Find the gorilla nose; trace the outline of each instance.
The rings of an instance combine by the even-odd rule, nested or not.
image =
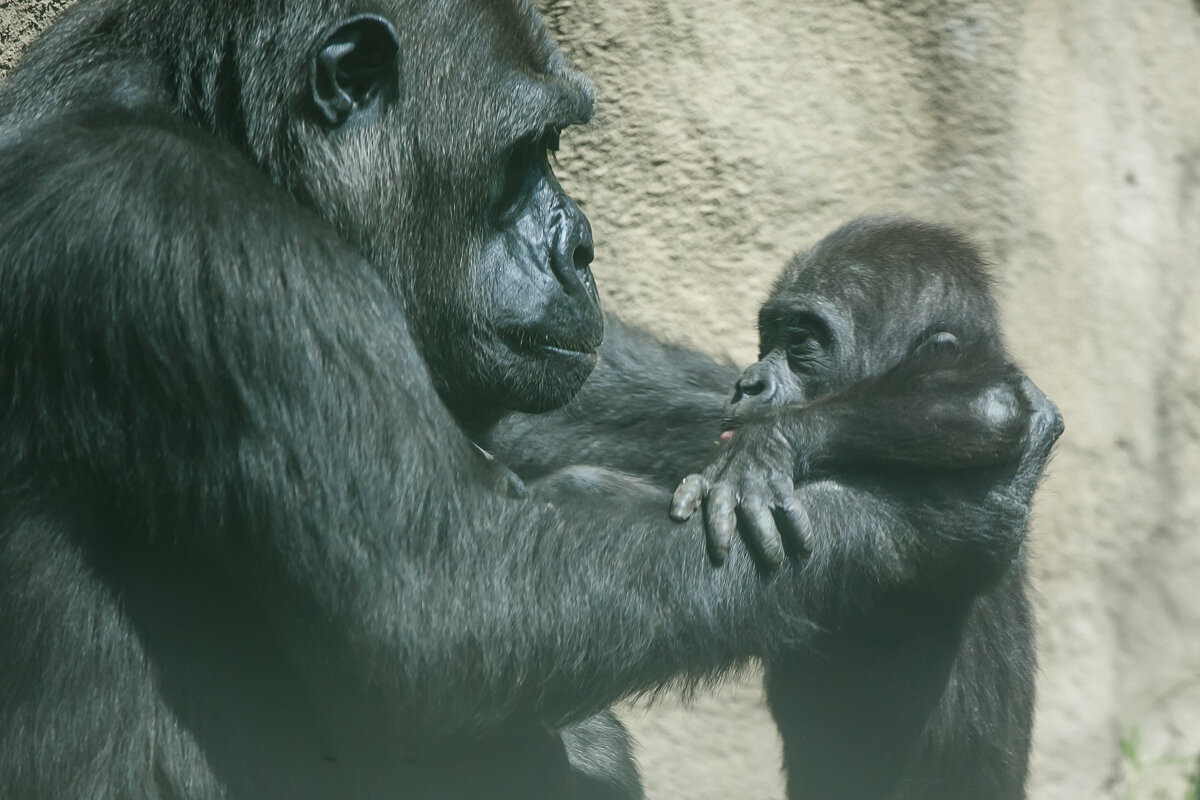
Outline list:
[[[745,401],[757,404],[768,402],[775,393],[777,387],[771,370],[760,361],[745,370],[735,385],[735,390],[733,402],[735,404]]]
[[[594,257],[593,239],[589,221],[572,199],[564,195],[555,214],[553,249],[551,263],[555,275],[569,295],[582,289],[592,295],[596,294],[589,267]]]
[[[590,234],[576,246],[573,254],[573,262],[576,270],[579,271],[587,270],[594,259],[594,250]]]

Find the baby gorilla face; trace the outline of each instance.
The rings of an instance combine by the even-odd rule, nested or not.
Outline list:
[[[964,349],[987,351],[988,358],[1005,359],[982,258],[970,243],[951,229],[903,219],[866,218],[847,224],[787,264],[759,313],[759,360],[743,372],[725,409],[724,440],[740,425],[779,407],[804,405],[863,380],[882,376],[902,362],[952,359]]]
[[[831,321],[816,313],[794,309],[791,313],[769,313],[760,316],[760,359],[744,371],[735,385],[733,396],[726,407],[723,439],[728,439],[736,427],[746,420],[760,416],[767,410],[787,405],[802,405],[836,389],[837,363]],[[773,300],[790,293],[776,292]],[[770,302],[763,310],[772,308]]]
[[[852,382],[847,376],[848,369],[840,369],[835,353],[846,348],[837,348],[829,325],[811,315],[803,315],[791,324],[772,330],[764,328],[759,332],[766,353],[740,375],[724,414],[722,440],[729,440],[738,426],[748,420],[762,417],[768,410],[785,406],[800,406],[824,396]],[[949,331],[925,332],[911,340],[907,357],[929,361],[954,357],[961,352],[959,338]]]

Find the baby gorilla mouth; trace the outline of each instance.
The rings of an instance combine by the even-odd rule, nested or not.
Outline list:
[[[720,421],[720,431],[719,440],[723,442],[730,441],[743,421],[735,408],[727,407],[724,415]]]

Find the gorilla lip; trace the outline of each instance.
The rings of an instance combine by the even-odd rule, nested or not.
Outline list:
[[[582,350],[572,349],[549,345],[541,345],[536,348],[540,352],[550,353],[558,356],[572,358],[591,358],[597,355],[596,350]]]
[[[501,338],[515,350],[530,354],[545,354],[572,359],[593,358],[597,355],[598,343],[594,346],[589,343],[571,343],[561,342],[520,327],[507,327],[499,331]]]

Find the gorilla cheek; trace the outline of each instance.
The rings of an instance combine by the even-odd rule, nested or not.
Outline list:
[[[588,268],[592,255],[591,231],[586,219],[571,199],[547,181],[541,181],[515,218],[485,241],[480,261],[480,293],[473,305],[495,347],[485,370],[492,388],[507,408],[533,412],[557,407],[571,398],[594,369],[603,332],[603,319],[594,282]]]
[[[543,358],[594,355],[603,337],[603,322],[597,290],[589,268],[592,257],[592,240],[589,222],[569,196],[546,180],[510,226],[492,236],[485,246],[484,269],[488,277],[484,313],[502,339],[517,352]]]

